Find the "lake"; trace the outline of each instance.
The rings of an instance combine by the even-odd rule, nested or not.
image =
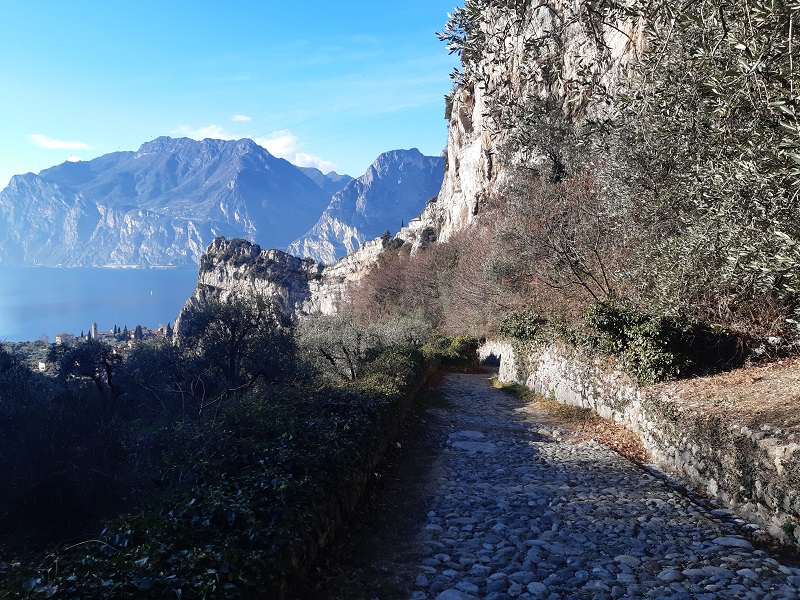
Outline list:
[[[32,341],[44,335],[52,342],[58,333],[78,334],[89,331],[93,322],[97,322],[99,331],[109,331],[115,325],[133,330],[137,325],[154,328],[175,321],[184,303],[194,291],[198,273],[197,269],[115,269],[89,268],[48,268],[42,267],[20,268],[0,267],[0,341]]]

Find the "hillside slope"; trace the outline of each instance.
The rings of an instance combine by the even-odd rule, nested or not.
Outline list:
[[[357,249],[368,240],[378,237],[386,230],[397,231],[403,223],[419,215],[428,201],[438,193],[444,173],[444,158],[424,156],[417,149],[389,151],[380,155],[363,176],[351,181],[340,191],[334,195],[329,205],[315,225],[304,235],[289,246],[289,252],[304,257],[309,257],[326,264],[331,264]]]

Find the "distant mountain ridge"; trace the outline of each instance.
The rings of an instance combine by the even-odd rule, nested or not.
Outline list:
[[[314,223],[331,196],[290,162],[275,157],[249,138],[236,141],[176,139],[161,137],[142,145],[137,152],[114,152],[86,162],[67,162],[36,174],[16,175],[0,194],[0,265],[92,266],[127,265],[143,266],[196,264],[209,243],[218,235],[260,240],[265,246],[284,247]]]
[[[406,218],[418,215],[420,203],[417,181],[403,150],[393,157],[405,166],[392,167],[389,152],[382,171],[395,177],[396,197],[382,209],[383,199],[390,197],[377,182],[382,179],[378,172],[366,182],[333,172],[325,174],[314,168],[299,168],[275,156],[248,138],[234,141],[161,137],[145,143],[135,152],[113,152],[89,161],[67,162],[39,172],[14,176],[0,195],[0,266],[195,266],[214,237],[244,238],[267,248],[286,248],[301,237],[313,245],[308,234],[331,204],[332,196],[343,193],[355,180],[373,191],[360,197],[372,220],[364,221],[362,213],[352,212],[356,224],[337,214],[338,224],[354,229],[353,239],[364,240],[377,228],[379,234],[400,218],[394,205],[403,205],[403,187],[408,189]],[[385,207],[384,222],[362,232],[366,222],[378,222]],[[424,157],[416,151],[416,163],[425,171]]]
[[[318,169],[311,167],[298,167],[303,173],[314,181],[320,187],[327,192],[332,195],[344,188],[354,178],[348,175],[340,175],[334,171],[324,174]]]
[[[289,246],[289,252],[297,256],[308,257],[326,264],[333,264],[339,259],[354,251],[367,241],[377,237],[387,230],[397,232],[403,223],[419,215],[426,206],[427,201],[438,194],[444,174],[444,158],[424,156],[417,148],[407,150],[395,150],[381,154],[363,176],[351,181],[341,190],[334,195],[329,205],[317,222],[306,234]]]

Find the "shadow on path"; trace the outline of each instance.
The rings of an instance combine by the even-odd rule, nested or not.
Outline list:
[[[446,402],[417,412],[362,510],[361,516],[330,552],[313,587],[316,598],[411,598],[421,600],[616,598],[747,598],[759,599],[800,598],[800,571],[785,567],[739,535],[741,530],[618,454],[594,442],[572,444],[548,438],[536,432],[554,428],[554,418],[491,386],[486,374],[448,373],[438,390]]]

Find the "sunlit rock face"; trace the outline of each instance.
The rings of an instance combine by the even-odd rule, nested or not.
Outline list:
[[[339,308],[340,304],[347,301],[351,285],[358,283],[376,263],[384,247],[381,239],[365,243],[359,250],[331,266],[326,267],[310,259],[302,259],[276,249],[264,250],[259,246],[246,240],[218,238],[211,243],[202,257],[195,291],[184,307],[183,311],[200,305],[209,298],[224,299],[234,296],[245,297],[258,295],[271,299],[279,312],[293,322],[309,314],[334,314]]]
[[[566,98],[571,117],[578,118],[599,108],[590,102],[591,89],[613,92],[631,61],[635,60],[641,44],[640,24],[619,22],[599,26],[595,33],[574,18],[576,11],[586,11],[584,3],[557,2],[544,4],[528,0],[517,8],[487,8],[480,26],[485,42],[480,59],[464,66],[464,83],[453,91],[444,181],[436,203],[431,203],[421,216],[420,230],[427,227],[435,229],[439,240],[445,241],[480,217],[483,206],[500,187],[508,170],[514,166],[514,156],[504,156],[503,147],[511,132],[508,124],[514,113],[529,98],[548,94]],[[558,65],[562,75],[554,85],[546,83],[542,65],[547,62]],[[567,83],[580,75],[593,81],[592,87],[570,87]]]
[[[275,249],[285,247],[313,226],[330,201],[330,194],[311,178],[316,177],[324,185],[338,186],[325,175],[302,171],[287,161],[275,157],[249,138],[236,141],[176,139],[162,137],[142,145],[137,152],[114,152],[86,162],[67,162],[38,173],[15,176],[0,194],[0,265],[95,266],[183,266],[197,264],[206,248],[216,236],[241,237]]]
[[[440,157],[423,156],[417,149],[389,151],[380,155],[363,176],[351,181],[340,191],[334,195],[329,205],[313,228],[289,247],[289,252],[298,256],[311,258],[329,265],[355,251],[367,241],[375,238],[387,231],[396,232],[413,218],[418,216],[431,198],[437,195],[442,184],[444,169],[444,159]]]

